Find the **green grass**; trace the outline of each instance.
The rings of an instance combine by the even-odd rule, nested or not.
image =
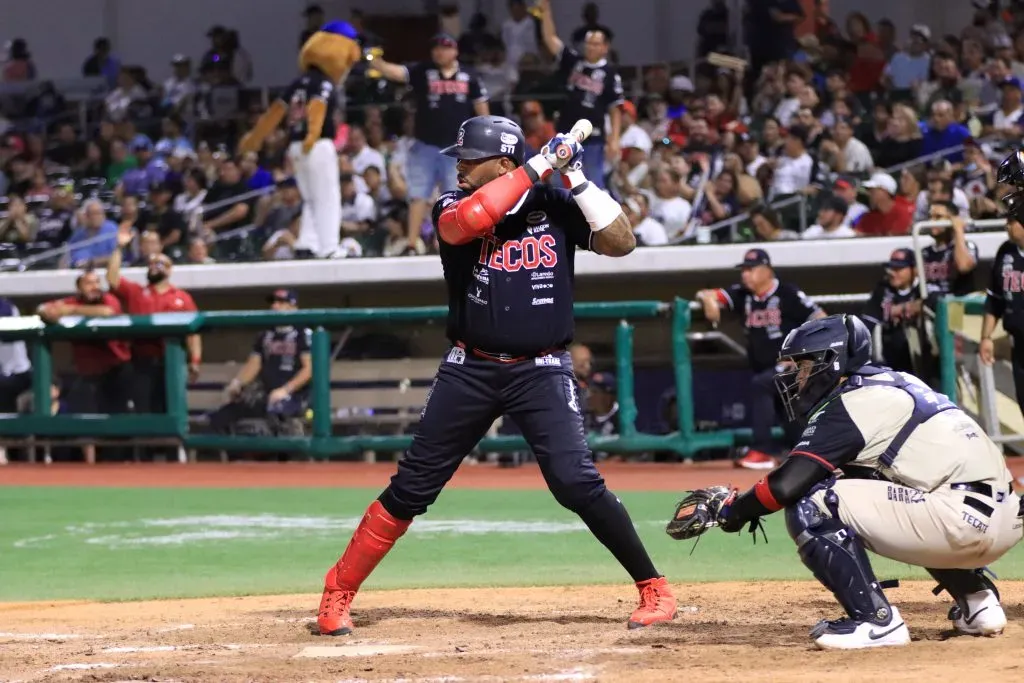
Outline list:
[[[319,591],[323,574],[344,548],[355,522],[378,491],[365,489],[85,489],[80,488],[0,488],[0,601],[82,598],[127,599]],[[628,582],[626,574],[571,513],[559,507],[546,491],[446,491],[427,515],[417,521],[365,585],[370,588],[576,584]],[[691,557],[691,542],[677,542],[664,535],[663,526],[678,496],[654,492],[622,494],[657,567],[674,582],[812,578],[800,563],[779,514],[767,519],[768,544],[753,545],[748,534],[728,535],[715,530],[705,535]],[[993,568],[1001,578],[1024,578],[1024,554],[1018,548]],[[876,557],[879,578],[925,577],[924,571]]]

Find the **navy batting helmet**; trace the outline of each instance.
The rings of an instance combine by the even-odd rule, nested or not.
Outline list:
[[[871,334],[857,316],[838,314],[807,322],[790,332],[782,344],[779,359],[797,362],[808,360],[813,362],[809,368],[796,368],[777,374],[775,378],[776,387],[784,403],[789,419],[793,420],[812,411],[837,387],[842,377],[852,374],[870,362],[872,353]]]
[[[476,116],[461,123],[455,144],[442,150],[441,154],[458,159],[474,160],[501,157],[508,157],[520,165],[524,164],[526,142],[523,132],[519,125],[507,118],[496,116]]]
[[[1024,154],[1018,150],[1014,150],[1000,165],[997,172],[997,183],[1011,186],[1014,190],[1001,198],[1007,209],[1007,217],[1019,221],[1024,220]]]

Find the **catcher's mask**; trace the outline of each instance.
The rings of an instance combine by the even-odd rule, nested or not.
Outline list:
[[[775,375],[775,383],[790,421],[810,413],[838,386],[843,377],[855,372],[871,360],[871,335],[862,321],[857,316],[838,314],[821,319],[809,321],[789,333],[780,350],[780,361],[791,366]]]

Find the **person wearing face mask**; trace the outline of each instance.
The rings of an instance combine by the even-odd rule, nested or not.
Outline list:
[[[147,286],[142,286],[121,276],[122,250],[131,239],[131,234],[120,234],[118,238],[118,248],[114,250],[109,259],[106,276],[111,292],[121,303],[125,312],[130,315],[148,315],[156,313],[198,311],[190,294],[171,283],[172,264],[170,259],[162,253],[151,255],[147,267]],[[134,403],[136,413],[162,413],[166,411],[166,389],[164,367],[164,341],[158,338],[141,338],[132,342]],[[201,337],[196,334],[187,336],[189,382],[195,382],[202,357]]]

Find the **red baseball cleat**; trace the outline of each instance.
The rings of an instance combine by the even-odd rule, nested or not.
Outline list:
[[[776,462],[774,458],[763,452],[753,449],[749,449],[744,457],[735,461],[735,466],[739,468],[758,470],[771,470],[776,466]]]
[[[352,634],[353,624],[350,614],[350,606],[356,594],[356,591],[339,590],[324,589],[319,609],[317,621],[320,635],[338,636]]]
[[[677,617],[677,602],[666,579],[662,576],[635,583],[640,593],[640,604],[631,616],[628,625],[628,629],[636,629],[645,627],[655,623],[669,621]]]

